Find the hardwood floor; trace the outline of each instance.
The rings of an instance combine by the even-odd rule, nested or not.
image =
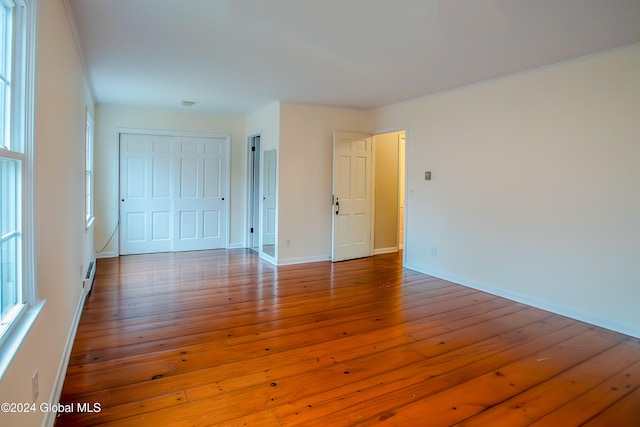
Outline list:
[[[75,341],[61,399],[73,411],[59,415],[55,425],[167,426],[216,425],[243,426],[334,426],[378,424],[400,426],[635,426],[640,425],[640,347],[639,340],[401,268],[398,253],[338,263],[324,262],[275,268],[247,250],[218,251],[141,255],[99,260],[93,291],[87,299]],[[87,405],[101,411],[80,413],[77,404]]]

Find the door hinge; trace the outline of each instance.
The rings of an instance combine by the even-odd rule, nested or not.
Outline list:
[[[253,149],[250,151],[255,152],[256,151],[256,147],[254,146],[250,147]]]
[[[250,233],[254,233],[254,229],[252,226],[250,229]]]

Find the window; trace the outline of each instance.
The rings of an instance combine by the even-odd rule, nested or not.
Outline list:
[[[94,138],[93,121],[87,109],[86,118],[85,151],[85,210],[86,228],[89,228],[92,224],[95,218],[94,213],[94,204],[93,187],[94,183],[93,166],[93,152],[94,148],[93,145]]]
[[[34,13],[27,0],[0,0],[0,379],[3,374],[44,303],[37,300],[34,267],[33,202],[31,198],[33,193],[33,155],[32,151],[33,123],[33,91]]]

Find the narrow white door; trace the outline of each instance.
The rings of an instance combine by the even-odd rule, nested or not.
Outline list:
[[[264,213],[263,220],[263,245],[275,245],[276,227],[276,162],[277,150],[273,149],[264,151],[264,155],[263,204]]]
[[[183,251],[222,248],[226,247],[227,235],[227,219],[226,206],[228,202],[227,197],[227,139],[223,138],[177,137],[175,148],[175,157],[176,173],[174,179],[176,194],[174,202],[174,251]]]
[[[372,255],[371,230],[371,191],[372,183],[371,158],[372,136],[367,134],[334,131],[333,140],[333,196],[332,229],[333,233],[332,246],[332,262],[368,256]]]
[[[173,137],[165,136],[121,134],[120,142],[120,254],[149,253],[171,251],[173,238],[173,202],[172,163]]]

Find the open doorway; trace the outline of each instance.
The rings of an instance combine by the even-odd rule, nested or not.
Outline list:
[[[249,186],[249,212],[248,216],[249,222],[249,247],[259,253],[260,245],[259,240],[260,232],[259,228],[260,210],[260,135],[249,136]]]
[[[373,139],[374,153],[374,175],[373,179],[374,189],[374,254],[397,252],[403,248],[404,242],[404,212],[405,190],[405,145],[406,141],[405,130],[374,135]]]

